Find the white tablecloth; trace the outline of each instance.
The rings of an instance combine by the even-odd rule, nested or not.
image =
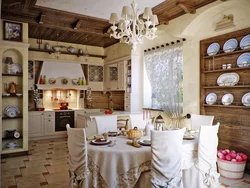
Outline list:
[[[134,186],[139,177],[142,172],[150,170],[151,164],[151,146],[143,146],[140,148],[136,148],[127,144],[128,138],[123,136],[122,136],[112,138],[117,141],[115,147],[99,146],[88,144],[88,155],[89,159],[95,164],[98,171],[96,174],[100,174],[107,184],[107,186],[112,188],[116,187],[123,188],[121,187],[128,188]],[[198,142],[198,138],[195,138],[195,140],[183,140],[183,146],[182,169],[186,169],[190,168],[193,164],[194,160],[197,156]],[[97,176],[95,177],[96,181],[99,181]]]

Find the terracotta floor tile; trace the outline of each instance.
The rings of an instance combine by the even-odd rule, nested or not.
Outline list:
[[[32,167],[40,166],[49,165],[49,162],[47,160],[43,159],[44,160],[34,160],[26,162],[25,163],[25,164],[27,168]]]
[[[21,168],[21,172],[23,177],[28,176],[34,175],[41,174],[45,172],[48,172],[46,168],[43,166],[35,166],[37,167],[33,167],[22,169]]]
[[[40,183],[42,182],[46,182],[46,181],[43,175],[39,174],[40,175],[34,175],[20,178],[16,179],[16,181],[18,188],[31,188],[35,187],[34,188],[38,187],[40,188]]]
[[[50,151],[47,149],[45,150],[35,150],[31,151],[31,154],[34,155],[43,155],[44,153],[44,155],[48,153]]]
[[[19,168],[14,168],[16,169],[13,168],[11,169],[5,170],[1,170],[1,176],[2,180],[4,178],[9,178],[13,177],[17,175],[21,175],[21,172]]]
[[[8,162],[1,164],[1,169],[4,170],[15,168],[17,168],[25,166],[25,163],[22,161],[8,161]]]
[[[60,181],[62,182],[51,183],[53,184],[42,185],[42,188],[68,188],[69,186],[69,181]]]
[[[40,155],[30,155],[29,158],[30,161],[39,160],[46,160],[44,159],[49,158],[49,155],[47,154],[44,154]]]
[[[44,176],[48,183],[50,184],[60,182],[67,180],[68,180],[69,176],[68,172],[65,171],[65,172],[56,173],[45,175]]]
[[[69,165],[67,164],[58,164],[60,165],[46,166],[46,167],[50,174],[60,172],[64,172],[64,171],[68,172],[69,168]]]
[[[8,162],[11,161],[9,162],[14,161],[21,161],[28,160],[28,156],[18,156],[20,157],[6,158],[6,162]]]
[[[3,188],[8,188],[10,186],[16,185],[16,182],[14,176],[13,177],[3,178],[1,178],[1,186],[0,187]]]
[[[66,157],[65,158],[57,159],[51,159],[47,161],[51,164],[50,165],[66,164],[67,164],[68,160]]]

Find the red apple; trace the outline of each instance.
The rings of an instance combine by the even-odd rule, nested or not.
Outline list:
[[[227,161],[231,161],[232,159],[233,158],[229,155],[225,155],[227,156],[225,157]]]
[[[238,155],[236,158],[237,162],[242,162],[242,157]]]
[[[244,154],[241,156],[244,161],[248,160],[247,159],[247,155]]]
[[[233,159],[235,159],[237,155],[237,154],[231,151],[229,154]]]

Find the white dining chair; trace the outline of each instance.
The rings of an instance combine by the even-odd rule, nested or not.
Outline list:
[[[214,116],[200,115],[195,114],[191,114],[191,129],[194,130],[199,130],[201,125],[211,125],[213,124]]]
[[[108,115],[104,116],[95,116],[95,118],[97,129],[97,134],[102,134],[106,132],[117,132],[117,116],[115,115]]]
[[[143,114],[130,114],[130,120],[132,128],[137,127],[137,128],[143,130],[141,129],[145,129],[146,124],[146,120],[143,119]]]
[[[180,188],[182,187],[181,174],[182,151],[182,146],[183,138],[185,130],[183,128],[179,130],[161,131],[151,131],[151,147],[152,155],[151,182],[153,187],[162,187],[173,188],[177,187]]]
[[[83,128],[71,128],[69,124],[66,125],[68,137],[69,163],[69,167],[70,183],[70,188],[75,188],[84,187],[83,185],[85,180],[87,179],[90,174],[90,172],[88,168],[87,147],[85,129]]]
[[[217,135],[220,123],[215,124],[217,125],[211,126],[201,126],[200,129],[199,137],[198,150],[198,158],[194,165],[189,169],[185,170],[183,170],[183,184],[184,188],[219,188],[220,186],[219,179],[219,175],[217,172],[217,166],[216,168],[217,155],[218,137]]]

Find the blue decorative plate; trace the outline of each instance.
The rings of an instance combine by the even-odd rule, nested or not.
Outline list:
[[[238,57],[237,62],[238,67],[245,67],[250,66],[250,53],[244,53],[242,54]]]
[[[215,103],[217,100],[217,95],[214,93],[210,93],[206,96],[206,100],[205,98],[207,104],[211,105]]]
[[[228,52],[232,52],[237,48],[238,44],[238,41],[235,39],[230,39],[226,41],[223,46],[223,50],[226,54]]]
[[[211,43],[207,49],[207,54],[210,56],[216,55],[219,51],[220,49],[220,45],[217,43],[212,43],[212,45]]]
[[[240,48],[242,49],[246,49],[250,48],[250,35],[246,35],[245,38],[244,36],[240,42]]]

